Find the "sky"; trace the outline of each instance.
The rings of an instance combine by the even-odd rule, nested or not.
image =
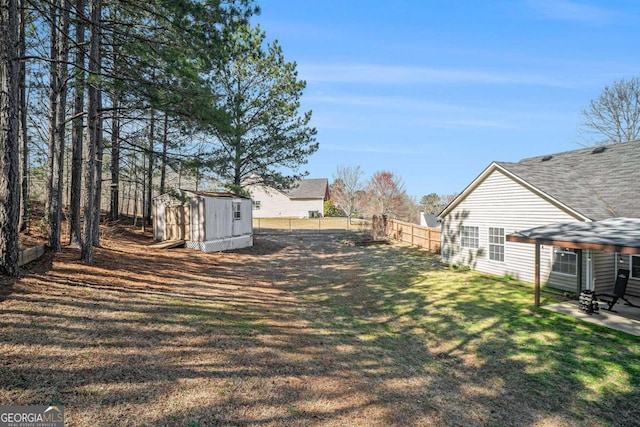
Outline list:
[[[301,112],[313,111],[311,126],[315,127],[320,148],[301,169],[309,172],[308,178],[334,178],[338,166],[361,166],[364,182],[375,172],[386,170],[401,178],[408,194],[419,199],[430,192],[443,195],[461,192],[493,161],[517,161],[524,158],[582,148],[584,141],[580,136],[581,110],[613,82],[640,75],[640,1],[499,0],[256,0],[262,12],[252,20],[266,32],[268,42],[279,41],[286,61],[297,63],[298,76],[308,83],[301,99]]]

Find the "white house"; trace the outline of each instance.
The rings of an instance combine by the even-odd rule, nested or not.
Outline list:
[[[186,247],[207,252],[213,252],[253,246],[252,209],[251,200],[231,193],[196,192],[185,191],[184,195],[188,201],[182,202],[168,195],[157,196],[154,200],[154,236],[156,240],[180,239],[186,241]]]
[[[295,183],[290,190],[283,192],[263,185],[255,184],[246,186],[245,189],[250,192],[253,203],[253,218],[264,218],[287,217],[298,218],[319,217],[323,215],[324,209],[324,202],[329,200],[329,192],[328,179],[322,178],[320,179],[304,179]]]
[[[442,261],[448,264],[466,265],[475,270],[501,275],[508,275],[527,282],[534,282],[534,248],[531,244],[507,241],[506,236],[533,228],[565,223],[602,221],[614,218],[640,218],[640,141],[582,149],[526,159],[516,163],[493,162],[450,203],[439,215],[442,222]],[[578,273],[578,255],[575,249],[546,245],[542,245],[540,255],[540,272],[542,284],[575,292],[578,277],[582,277],[582,288],[603,292],[612,288],[618,268],[630,269],[632,273],[626,293],[640,296],[640,255],[626,255],[594,249],[584,250],[582,268]]]

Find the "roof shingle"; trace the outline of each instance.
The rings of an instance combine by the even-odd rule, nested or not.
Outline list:
[[[328,178],[321,178],[319,179],[303,179],[295,183],[287,193],[287,196],[291,199],[324,199],[327,193],[328,183]]]
[[[524,159],[516,163],[504,162],[496,162],[499,166],[564,204],[581,213],[592,220],[601,220],[614,217],[640,218],[640,142],[634,141],[603,146],[605,150],[596,150],[592,147],[559,153],[548,156],[540,156]]]

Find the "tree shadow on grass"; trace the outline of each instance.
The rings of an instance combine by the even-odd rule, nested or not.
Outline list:
[[[41,404],[56,401],[65,403],[68,425],[85,425],[91,421],[106,425],[387,425],[634,425],[640,420],[636,402],[639,396],[638,340],[579,323],[533,308],[531,290],[485,275],[444,270],[435,256],[406,246],[348,247],[332,236],[266,237],[256,243],[277,246],[278,250],[217,254],[180,251],[181,256],[127,249],[127,261],[107,249],[98,252],[96,269],[79,270],[72,260],[56,262],[49,272],[40,272],[18,284],[20,290],[0,305],[0,404]],[[83,275],[65,282],[65,274]]]

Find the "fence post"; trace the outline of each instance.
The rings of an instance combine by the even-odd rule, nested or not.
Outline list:
[[[414,227],[415,226],[411,225],[411,245],[414,245]]]

